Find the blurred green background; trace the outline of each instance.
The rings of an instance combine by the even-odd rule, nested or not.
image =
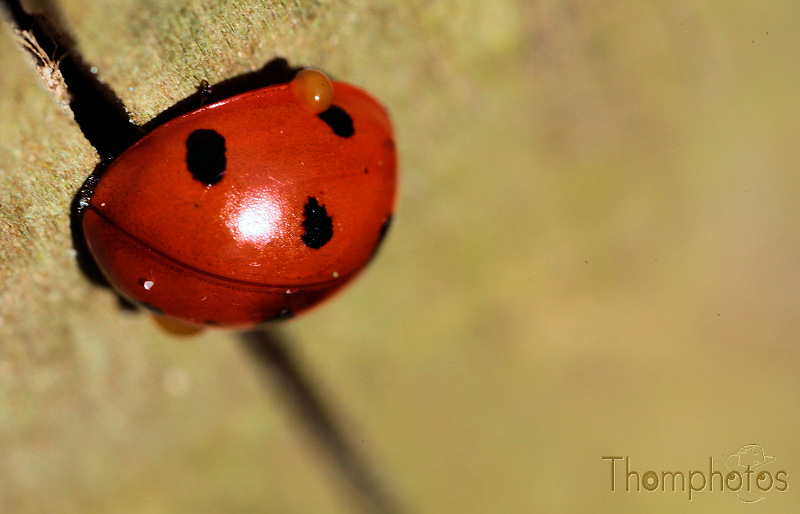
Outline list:
[[[216,82],[257,68],[276,57],[323,68],[335,77],[364,87],[387,104],[395,119],[403,186],[395,225],[380,255],[356,285],[322,308],[279,329],[363,454],[409,512],[796,512],[800,507],[800,444],[793,430],[800,419],[800,236],[799,232],[800,6],[797,2],[694,1],[502,0],[256,2],[167,0],[84,2],[65,0],[57,5],[82,54],[141,124],[193,91],[201,79]],[[112,293],[91,285],[78,271],[71,248],[68,203],[98,159],[66,111],[47,92],[5,23],[0,44],[0,512],[352,512],[358,503],[274,383],[265,392],[254,365],[233,334],[212,331],[187,340],[162,333],[147,315],[120,311]],[[773,460],[757,470],[786,471],[788,489],[748,495],[725,490],[689,492],[625,491],[625,471],[618,467],[614,492],[608,456],[627,457],[634,471],[675,472],[728,472],[728,457],[747,444],[759,444]]]

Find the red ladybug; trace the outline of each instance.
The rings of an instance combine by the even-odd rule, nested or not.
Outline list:
[[[165,316],[196,325],[247,327],[272,319],[290,316],[312,307],[341,288],[362,270],[378,247],[392,217],[396,188],[396,155],[391,122],[385,109],[365,92],[344,83],[332,82],[318,70],[303,70],[289,83],[247,92],[201,108],[170,121],[156,129],[128,149],[103,172],[83,210],[82,228],[92,255],[110,282],[125,296]]]

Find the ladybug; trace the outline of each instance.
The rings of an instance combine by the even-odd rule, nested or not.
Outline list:
[[[345,83],[331,81],[319,70],[305,69],[289,83],[249,91],[200,108],[157,127],[110,163],[82,203],[82,228],[89,250],[106,278],[124,296],[168,318],[193,325],[246,328],[270,320],[289,317],[311,308],[343,287],[363,269],[377,249],[391,221],[396,195],[396,153],[391,122],[387,111],[366,92]]]

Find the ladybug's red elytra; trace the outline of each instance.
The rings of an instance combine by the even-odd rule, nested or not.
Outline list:
[[[362,270],[378,247],[392,217],[396,192],[396,156],[392,126],[386,110],[364,91],[342,82],[332,82],[318,70],[303,70],[292,82],[250,91],[201,108],[167,122],[145,136],[110,164],[100,177],[83,212],[82,227],[90,251],[110,283],[125,296],[165,316],[196,325],[246,328],[271,319],[292,316],[312,307],[341,288]]]

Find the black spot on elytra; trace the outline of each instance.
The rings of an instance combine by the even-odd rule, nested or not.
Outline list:
[[[353,121],[349,114],[341,108],[335,105],[331,105],[329,109],[322,113],[318,114],[319,118],[331,127],[335,135],[346,138],[351,137],[354,133]]]
[[[332,223],[332,218],[328,215],[324,205],[320,205],[317,199],[312,197],[308,197],[304,210],[305,219],[303,225],[305,232],[301,238],[306,246],[313,249],[318,249],[325,245],[333,236]]]
[[[225,138],[214,130],[200,129],[192,132],[186,140],[187,151],[186,158],[187,169],[192,173],[193,178],[205,184],[212,185],[218,183],[223,177],[226,166],[226,157]]]

